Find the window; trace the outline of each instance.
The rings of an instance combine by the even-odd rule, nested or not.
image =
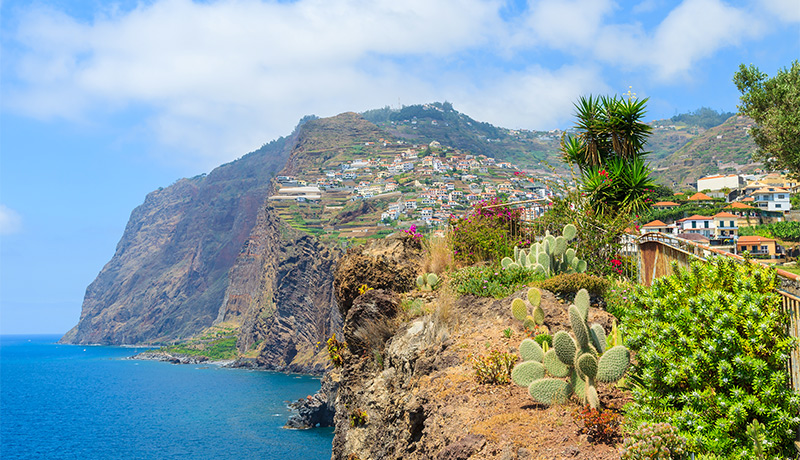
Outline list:
[[[709,223],[710,222],[706,221],[704,223],[704,228],[709,228]]]
[[[768,247],[765,245],[763,245],[760,247],[762,252],[766,252],[768,251]]]
[[[692,228],[697,228],[697,223],[696,221],[692,221]]]
[[[735,225],[734,221],[730,221],[730,227],[735,227]]]
[[[758,247],[757,245],[753,245],[752,247],[752,251],[758,251]]]
[[[779,194],[778,197],[778,199],[782,199],[781,200],[785,199],[785,195]]]
[[[776,204],[775,207],[777,208],[781,208],[781,204]]]

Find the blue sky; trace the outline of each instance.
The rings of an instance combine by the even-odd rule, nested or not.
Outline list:
[[[213,1],[167,0],[131,1],[1,0],[0,23],[0,333],[63,333],[78,322],[84,290],[112,255],[132,209],[153,189],[212,169],[290,131],[303,115],[331,116],[341,112],[445,100],[473,118],[509,128],[550,129],[570,126],[573,102],[582,94],[624,94],[630,86],[639,97],[649,97],[649,118],[664,118],[704,106],[734,112],[739,95],[731,80],[740,63],[754,64],[770,75],[800,56],[800,4],[795,0],[721,1],[717,0],[641,1],[579,0],[506,1],[480,0],[383,0]]]

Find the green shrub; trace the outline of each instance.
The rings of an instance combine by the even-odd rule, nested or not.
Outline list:
[[[350,414],[349,418],[351,427],[358,427],[362,426],[366,424],[368,419],[367,413],[364,410],[354,409]]]
[[[339,367],[343,366],[344,362],[342,352],[347,346],[347,342],[336,340],[336,334],[334,333],[327,341],[327,349],[330,361],[335,367]]]
[[[506,352],[501,352],[497,350],[492,350],[488,355],[480,356],[471,358],[478,382],[484,384],[508,384],[511,380],[511,371],[518,358],[514,355]]]
[[[570,273],[557,275],[551,278],[535,283],[540,287],[562,297],[570,298],[581,289],[586,289],[591,295],[602,296],[609,285],[609,281],[604,278],[583,273]]]
[[[787,359],[796,341],[787,334],[788,316],[782,307],[780,295],[776,293],[777,279],[774,269],[750,263],[741,264],[726,258],[716,258],[707,263],[694,263],[689,270],[675,268],[675,275],[657,279],[649,290],[642,290],[635,295],[624,322],[628,346],[637,351],[636,384],[633,393],[634,403],[628,406],[628,418],[635,421],[665,421],[675,426],[689,442],[691,448],[702,454],[711,453],[730,459],[749,459],[753,457],[752,444],[746,434],[747,424],[756,419],[765,426],[765,450],[770,458],[795,455],[793,441],[799,422],[800,397],[788,387]]]
[[[603,296],[606,304],[606,310],[619,319],[623,319],[626,311],[630,308],[635,290],[635,285],[626,281],[611,281],[606,289]]]
[[[626,439],[622,447],[621,460],[646,460],[653,459],[680,460],[688,458],[686,454],[686,440],[679,436],[675,427],[665,423],[648,424],[644,423]]]
[[[523,268],[502,269],[495,266],[474,266],[461,269],[451,274],[451,281],[459,294],[470,294],[483,297],[505,298],[533,281],[542,279],[543,275],[534,273]]]
[[[486,208],[488,206],[502,203],[501,199],[495,198],[490,201],[483,201],[476,205],[466,217],[451,220],[451,245],[456,260],[471,264],[479,261],[488,260],[498,261],[511,254],[516,243],[512,236],[520,227],[521,210],[504,207]]]

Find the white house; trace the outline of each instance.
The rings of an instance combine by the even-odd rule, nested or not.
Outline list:
[[[760,208],[769,211],[787,211],[791,209],[790,196],[789,192],[785,189],[778,187],[765,187],[754,192],[753,191],[754,204]]]
[[[717,191],[727,188],[731,190],[735,190],[746,185],[745,179],[738,175],[735,174],[731,175],[716,175],[699,178],[697,182],[697,191],[699,192],[704,190]]]
[[[697,233],[707,238],[711,238],[714,232],[713,225],[713,217],[694,215],[689,217],[678,220],[677,222],[680,226],[682,232],[687,233]]]

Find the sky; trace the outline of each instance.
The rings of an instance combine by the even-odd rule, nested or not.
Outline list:
[[[303,115],[331,116],[343,112],[447,100],[472,118],[504,127],[540,130],[571,127],[574,102],[582,95],[635,93],[648,99],[648,119],[660,119],[706,107],[735,113],[739,94],[731,80],[740,64],[753,64],[770,76],[800,57],[800,3],[796,0],[633,0],[300,0],[294,1],[246,0],[40,1],[0,0],[0,334],[64,333],[78,322],[84,291],[113,254],[131,211],[154,189],[213,169],[291,131]]]

